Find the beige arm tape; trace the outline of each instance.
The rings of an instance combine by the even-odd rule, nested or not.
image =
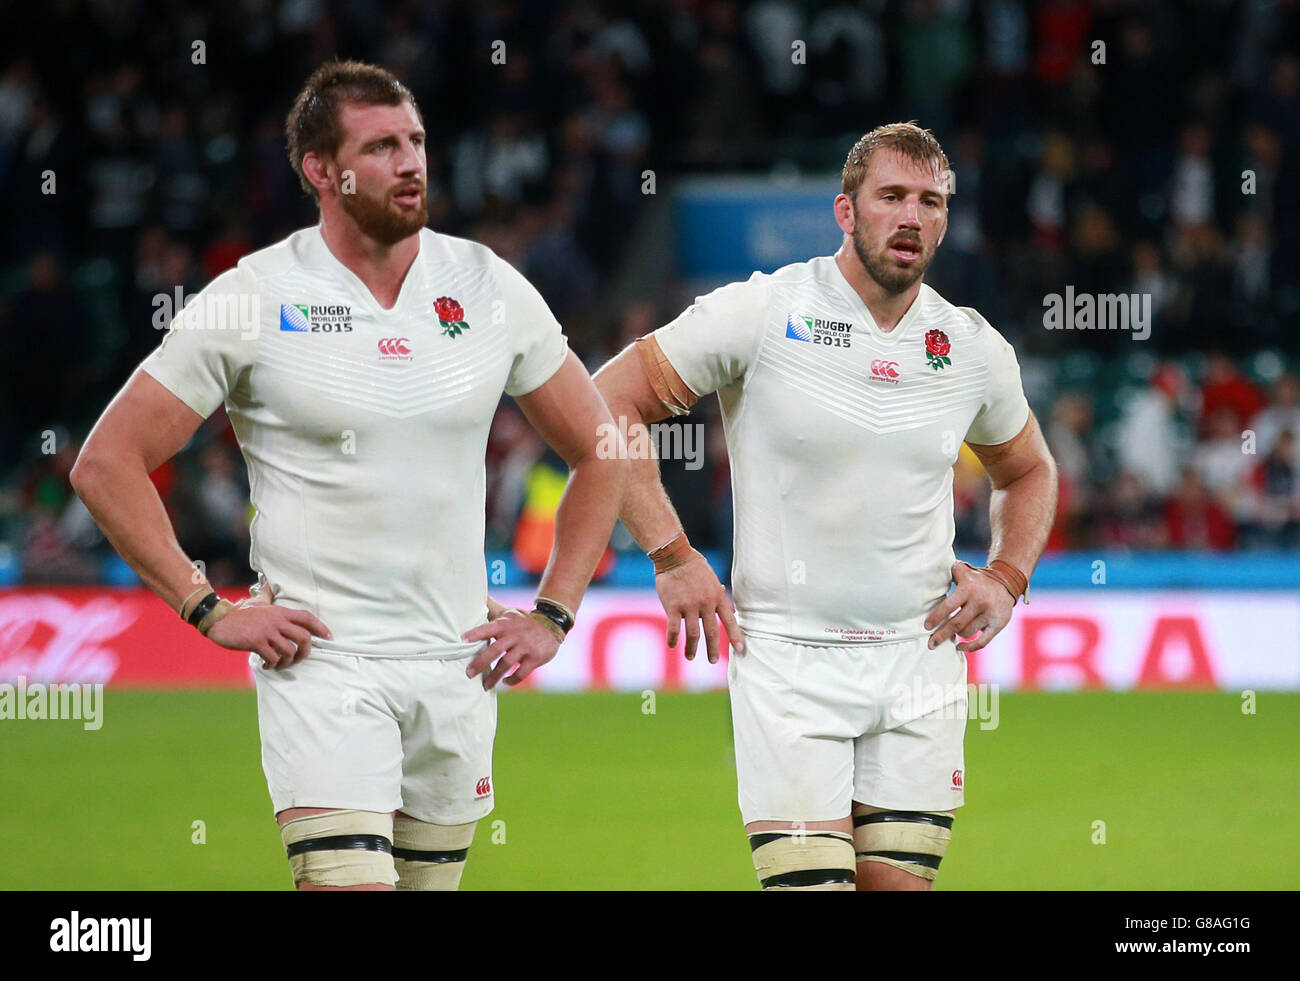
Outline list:
[[[528,618],[537,622],[546,628],[554,635],[559,643],[563,643],[566,638],[564,630],[556,623],[541,613],[534,610],[525,614]]]
[[[855,820],[854,843],[858,862],[879,862],[932,881],[937,877],[937,864],[946,853],[952,834],[951,829],[921,822],[899,821],[858,825]],[[855,819],[884,812],[890,809],[854,804],[852,814]],[[933,857],[935,867],[898,857],[906,854]],[[952,818],[954,811],[926,811],[918,813]]]
[[[652,333],[638,339],[634,342],[648,380],[657,397],[672,414],[679,415],[689,412],[700,397],[692,392],[669,361]]]
[[[397,878],[391,853],[385,848],[348,848],[311,850],[289,855],[294,882],[326,886],[353,886],[379,883],[393,886]],[[391,814],[387,813],[343,809],[299,818],[286,822],[281,828],[282,839],[288,852],[292,852],[295,845],[314,839],[342,836],[365,835],[383,837],[385,847],[391,847],[393,828]]]
[[[677,535],[666,544],[648,553],[648,557],[652,560],[655,575],[680,567],[701,554],[690,545],[684,531],[679,531]]]
[[[403,814],[394,816],[394,859],[398,877],[397,890],[454,891],[458,889],[477,822],[451,826],[433,824],[415,819]]]
[[[235,605],[221,598],[208,613],[197,623],[197,628],[202,635],[206,636],[212,627],[217,622],[235,609]]]

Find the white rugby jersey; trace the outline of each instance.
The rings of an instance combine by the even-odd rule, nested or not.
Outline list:
[[[954,555],[952,471],[963,441],[988,445],[1009,441],[1025,427],[1029,413],[1012,347],[973,309],[954,307],[926,284],[893,331],[880,331],[865,304],[828,255],[727,285],[703,297],[655,335],[666,357],[694,393],[719,395],[730,458],[734,512],[733,593],[742,630],[814,645],[887,643],[926,635],[922,621],[947,592]]]
[[[363,282],[331,254],[316,226],[246,257],[190,301],[142,368],[205,418],[224,401],[248,467],[253,506],[250,565],[279,589],[278,604],[311,611],[331,629],[334,640],[312,639],[315,647],[340,652],[388,656],[453,657],[475,653],[482,644],[464,644],[459,635],[486,619],[487,586],[484,554],[485,452],[489,428],[502,392],[518,397],[549,380],[567,357],[567,342],[545,302],[525,278],[483,245],[426,230],[393,309],[383,310]]]

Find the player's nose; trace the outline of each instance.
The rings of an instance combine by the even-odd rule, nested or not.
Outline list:
[[[398,173],[404,176],[423,174],[425,164],[413,142],[408,141],[403,144],[402,152],[396,160]]]

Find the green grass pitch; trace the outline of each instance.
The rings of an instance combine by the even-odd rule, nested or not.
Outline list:
[[[1292,814],[1300,786],[1300,695],[1260,693],[1253,714],[1243,714],[1241,697],[1231,693],[1004,694],[997,729],[968,728],[966,798],[937,887],[947,889],[1291,889],[1300,883],[1300,828]],[[108,690],[102,730],[86,732],[79,721],[0,721],[0,779],[7,805],[0,809],[0,889],[285,889],[291,885],[260,768],[253,692],[151,692]],[[756,885],[737,809],[726,694],[660,694],[650,715],[637,694],[564,695],[508,692],[501,697],[495,772],[497,810],[479,826],[463,883],[466,889],[755,889]]]

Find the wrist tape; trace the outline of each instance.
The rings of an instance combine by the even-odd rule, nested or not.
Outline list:
[[[683,531],[667,543],[647,554],[654,564],[654,573],[657,575],[683,565],[699,554],[690,544]]]

